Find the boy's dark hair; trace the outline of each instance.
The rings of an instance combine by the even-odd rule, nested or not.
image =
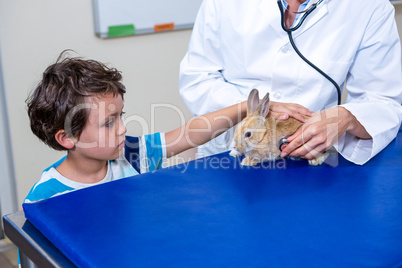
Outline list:
[[[120,82],[122,78],[121,74],[117,69],[108,67],[104,64],[93,60],[87,60],[77,57],[66,57],[66,51],[62,51],[56,62],[47,68],[43,74],[42,80],[27,99],[28,113],[32,132],[47,145],[57,150],[67,150],[57,142],[54,135],[60,130],[65,129],[67,134],[78,139],[86,123],[89,114],[88,109],[77,109],[77,111],[72,110],[85,103],[85,97],[102,95],[112,93],[116,97],[119,93],[123,98],[125,91],[124,85]],[[66,120],[68,120],[69,126],[65,126]]]

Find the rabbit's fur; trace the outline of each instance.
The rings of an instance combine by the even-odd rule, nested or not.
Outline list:
[[[264,161],[277,159],[280,155],[280,153],[278,141],[283,137],[292,135],[303,123],[293,118],[290,118],[286,120],[277,120],[267,116],[269,112],[269,93],[267,93],[261,101],[259,101],[258,90],[254,89],[249,93],[247,108],[247,116],[236,126],[234,137],[234,142],[235,148],[230,153],[230,155],[236,157],[242,155],[246,156],[241,163],[242,165],[251,166]],[[309,160],[309,165],[319,165],[324,162],[328,155],[327,152],[319,155],[315,159]]]

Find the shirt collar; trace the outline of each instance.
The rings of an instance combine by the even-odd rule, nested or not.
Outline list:
[[[310,1],[311,0],[306,0],[305,2],[301,4],[298,11],[299,11],[299,12],[304,10],[308,5]],[[286,10],[288,6],[288,2],[287,4],[286,0],[281,0],[282,4],[283,4],[284,10]]]

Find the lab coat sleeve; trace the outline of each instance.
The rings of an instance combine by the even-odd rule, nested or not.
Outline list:
[[[342,106],[349,110],[365,128],[368,133],[373,137],[369,140],[363,140],[347,133],[341,137],[335,146],[340,153],[347,159],[357,164],[364,164],[388,145],[396,136],[400,127],[402,118],[402,108],[401,108],[402,96],[401,46],[394,18],[394,9],[390,4],[383,10],[378,10],[374,13],[366,30],[360,47],[356,55],[347,78],[346,87],[348,91],[348,97],[346,103]]]
[[[202,115],[234,104],[247,98],[240,90],[238,85],[225,81],[222,72],[224,67],[220,51],[219,22],[221,18],[219,11],[219,1],[208,0],[204,0],[199,10],[193,30],[188,51],[180,65],[180,74],[179,81],[180,93],[190,111],[195,115]]]

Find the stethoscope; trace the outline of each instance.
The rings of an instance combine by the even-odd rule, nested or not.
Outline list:
[[[306,11],[304,13],[297,24],[293,27],[289,28],[286,27],[285,23],[284,12],[283,7],[281,1],[283,0],[278,0],[277,2],[280,10],[281,16],[281,24],[284,31],[288,33],[289,40],[293,48],[298,55],[308,64],[322,75],[334,85],[337,91],[338,97],[338,105],[342,104],[341,103],[341,92],[340,88],[336,82],[328,75],[311,62],[305,57],[303,55],[298,49],[295,44],[292,36],[292,32],[300,28],[302,25],[304,21],[310,13],[314,11],[317,7],[323,0],[319,0],[318,2],[314,4]]]

